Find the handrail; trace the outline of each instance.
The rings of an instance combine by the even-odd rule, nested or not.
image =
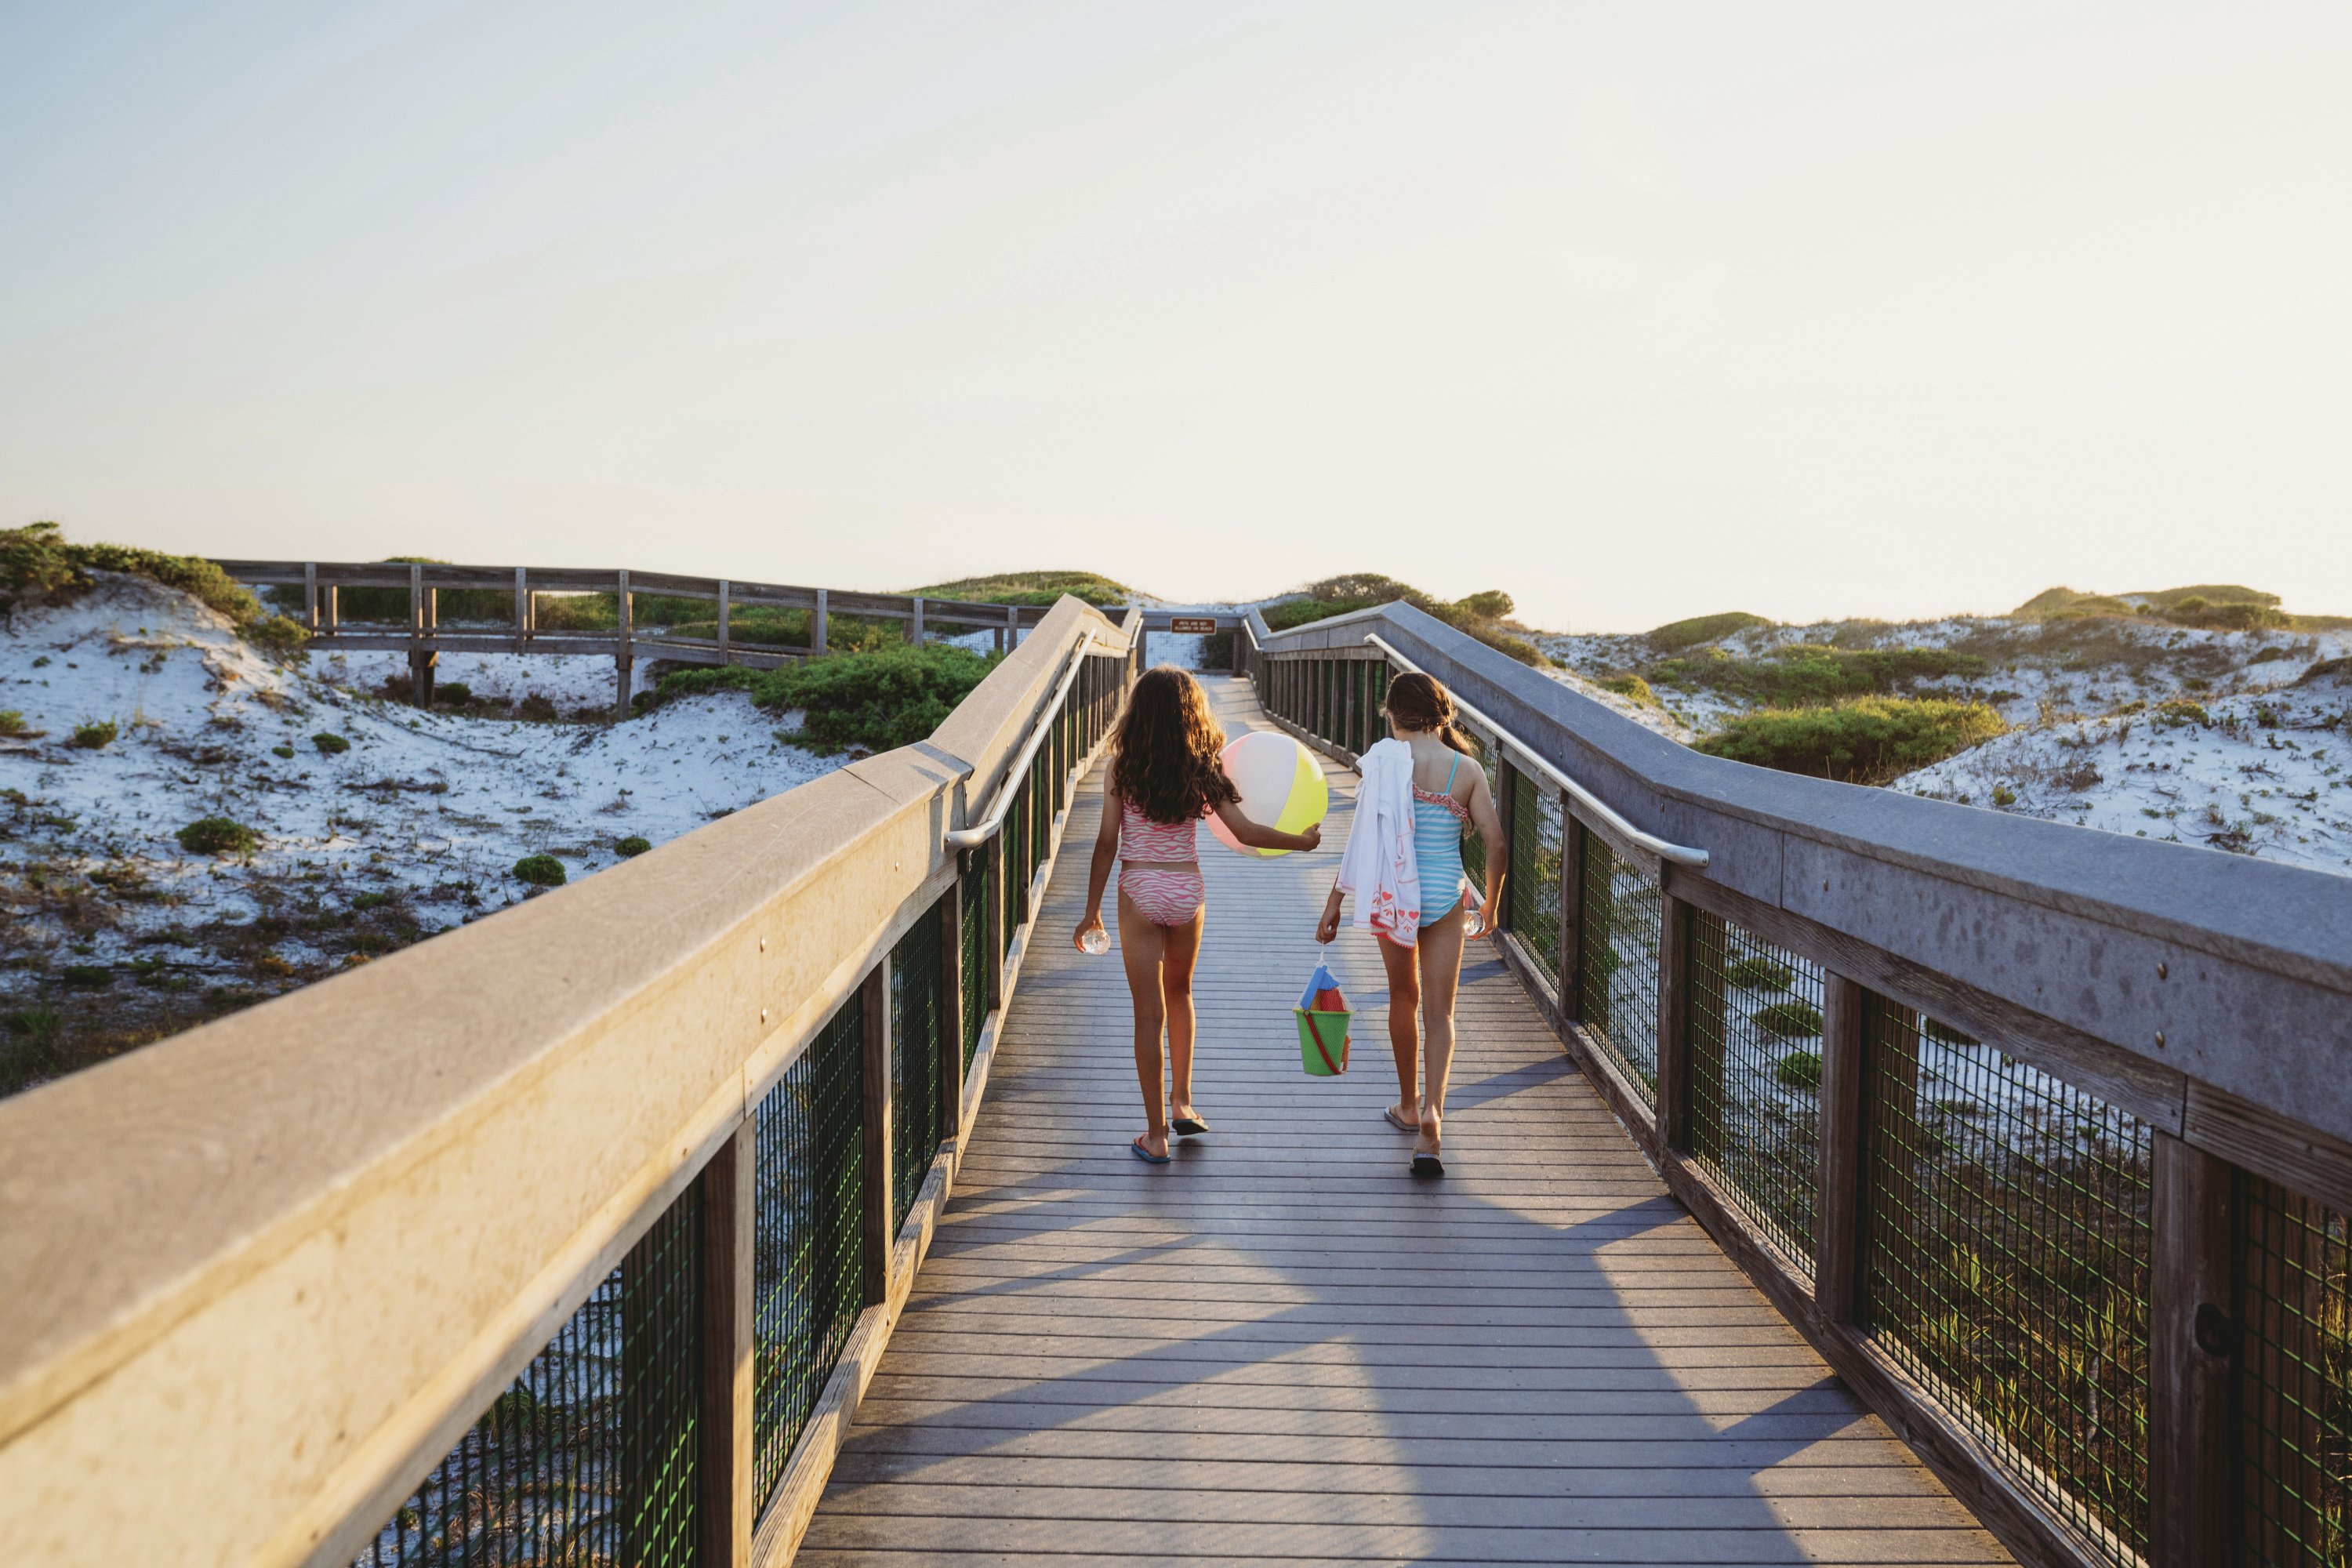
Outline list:
[[[999,783],[995,799],[988,814],[977,824],[943,834],[943,844],[950,849],[961,850],[980,847],[1000,829],[1013,803],[1025,772],[1051,731],[1046,716],[1058,710],[1081,670],[1096,638],[1090,627],[1083,633],[1055,690],[1040,708],[1029,738],[1006,768]]]
[[[1456,694],[1451,693],[1455,708],[1492,731],[1539,773],[1573,798],[1620,836],[1664,861],[1702,870],[1710,861],[1708,850],[1673,843],[1637,827],[1568,774],[1559,769],[1493,718]],[[1389,659],[1412,673],[1427,673],[1379,635],[1367,633],[1363,641],[1381,649]]]

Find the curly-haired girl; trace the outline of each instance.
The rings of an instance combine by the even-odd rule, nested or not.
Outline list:
[[[1203,930],[1205,892],[1195,847],[1197,823],[1213,810],[1244,846],[1310,851],[1321,841],[1318,826],[1296,835],[1256,824],[1240,813],[1237,792],[1222,769],[1220,754],[1226,738],[1210,714],[1205,693],[1190,674],[1171,667],[1157,667],[1138,678],[1118,725],[1091,867],[1086,909],[1073,939],[1083,949],[1087,933],[1103,930],[1100,908],[1113,861],[1118,859],[1119,945],[1133,1002],[1135,1056],[1148,1129],[1129,1145],[1136,1157],[1154,1164],[1168,1163],[1168,1131],[1189,1136],[1209,1130],[1192,1104],[1192,1071],[1195,1023],[1191,980]],[[1173,1095],[1163,1102],[1162,1026]]]

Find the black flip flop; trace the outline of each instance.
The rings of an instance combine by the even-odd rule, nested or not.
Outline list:
[[[1170,1122],[1171,1131],[1179,1135],[1191,1136],[1202,1134],[1209,1131],[1209,1124],[1196,1117],[1177,1117]]]
[[[1444,1175],[1444,1168],[1441,1159],[1437,1155],[1416,1153],[1412,1158],[1411,1168],[1412,1174],[1418,1178],[1434,1178]]]

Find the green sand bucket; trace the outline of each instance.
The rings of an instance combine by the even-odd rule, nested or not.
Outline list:
[[[1347,1071],[1351,1012],[1315,1011],[1297,1007],[1294,1011],[1297,1017],[1303,1070],[1310,1076],[1338,1076]]]
[[[1310,1076],[1327,1077],[1343,1074],[1347,1069],[1351,1011],[1347,1008],[1345,997],[1327,966],[1318,962],[1295,1011],[1297,1017],[1303,1070]]]

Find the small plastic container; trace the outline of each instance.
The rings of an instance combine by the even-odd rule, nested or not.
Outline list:
[[[1082,950],[1089,955],[1101,956],[1108,952],[1111,944],[1107,929],[1097,927],[1086,931],[1080,939],[1079,944]]]

